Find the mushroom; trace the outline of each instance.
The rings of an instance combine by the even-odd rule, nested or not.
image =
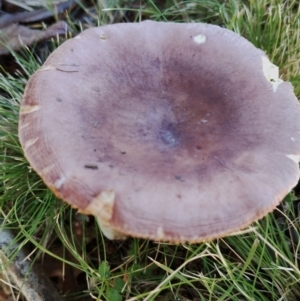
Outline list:
[[[291,84],[279,79],[277,67],[270,62],[265,53],[237,34],[217,26],[198,23],[179,24],[147,21],[133,24],[118,24],[88,29],[76,37],[67,41],[51,54],[45,63],[28,81],[20,109],[19,136],[25,155],[32,167],[56,195],[83,213],[95,215],[107,238],[116,239],[127,235],[171,242],[200,242],[223,236],[246,226],[270,212],[296,184],[299,178],[300,132],[300,109]]]

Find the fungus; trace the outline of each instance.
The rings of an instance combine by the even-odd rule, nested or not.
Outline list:
[[[296,184],[299,178],[300,132],[300,109],[291,84],[280,80],[276,71],[265,54],[239,35],[214,25],[164,23],[148,21],[136,24],[118,24],[88,29],[76,37],[67,41],[51,54],[45,63],[30,79],[26,87],[20,110],[19,137],[26,157],[33,168],[56,195],[84,213],[95,215],[105,235],[112,239],[128,235],[172,242],[198,242],[220,237],[242,228],[259,219],[272,210]]]

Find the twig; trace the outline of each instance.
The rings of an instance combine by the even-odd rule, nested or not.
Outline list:
[[[9,278],[13,281],[20,291],[28,301],[48,301],[52,300],[59,301],[63,300],[48,277],[44,273],[41,268],[36,265],[32,266],[32,262],[26,257],[26,252],[17,245],[15,238],[11,231],[3,228],[3,220],[0,219],[0,269],[5,271]],[[19,249],[17,256],[12,256],[13,253]]]

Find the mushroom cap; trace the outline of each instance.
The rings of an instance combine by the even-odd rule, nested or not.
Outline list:
[[[20,110],[19,137],[26,156],[32,167],[57,196],[82,212],[95,215],[108,238],[116,238],[116,233],[173,242],[198,242],[223,236],[248,225],[272,210],[297,183],[299,178],[300,132],[300,109],[291,84],[278,79],[278,71],[263,52],[235,33],[217,26],[198,23],[181,24],[146,21],[140,23],[111,25],[88,29],[76,37],[67,41],[51,54],[45,63],[28,81]]]

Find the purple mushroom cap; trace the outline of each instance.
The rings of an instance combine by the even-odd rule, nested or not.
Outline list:
[[[198,23],[181,24],[146,21],[139,23],[116,24],[89,29],[64,43],[52,53],[45,63],[30,79],[26,87],[20,110],[19,136],[25,155],[32,167],[57,196],[82,212],[96,216],[105,235],[113,240],[127,235],[171,242],[199,242],[223,236],[246,226],[270,212],[297,183],[299,178],[300,132],[300,109],[291,84],[278,79],[278,68],[271,64],[265,53],[237,34],[217,26]]]

